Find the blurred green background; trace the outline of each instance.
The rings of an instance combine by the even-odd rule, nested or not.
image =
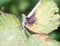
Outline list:
[[[22,13],[26,14],[27,15],[29,13],[39,0],[0,0],[0,11],[2,11],[13,14],[17,17],[18,17],[21,22],[22,20]],[[60,26],[58,29],[48,34],[50,37],[59,41],[60,41],[60,28],[59,30]],[[55,1],[57,4],[59,8],[59,15],[60,13],[60,0],[55,0]]]

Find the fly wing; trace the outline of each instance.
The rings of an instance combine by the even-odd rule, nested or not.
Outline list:
[[[36,4],[36,5],[27,16],[29,18],[33,15],[35,11],[39,6],[41,2],[41,0]]]

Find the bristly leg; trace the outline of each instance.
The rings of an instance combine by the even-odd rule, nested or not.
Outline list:
[[[23,18],[22,23],[22,27],[24,30],[25,26],[26,20],[26,15],[24,14],[22,14],[22,20]]]

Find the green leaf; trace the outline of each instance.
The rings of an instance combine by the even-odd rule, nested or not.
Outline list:
[[[1,6],[11,1],[12,0],[0,0],[0,6]]]
[[[23,29],[22,29],[20,21],[19,22],[18,17],[17,19],[14,15],[1,12],[0,13],[0,46],[25,46],[25,41],[26,43],[27,38]]]
[[[59,22],[60,17],[59,12],[58,14],[59,8],[58,9],[57,4],[53,1],[55,0],[41,0],[41,3],[40,4],[33,14],[35,15],[36,21],[32,24],[31,25],[32,22],[26,24],[26,26],[30,31],[38,33],[46,33],[47,34],[57,29],[58,29],[58,28],[60,24],[60,20]],[[32,16],[31,18],[33,18]],[[29,26],[30,25],[32,26]]]
[[[28,46],[30,45],[31,46],[60,46],[60,43],[59,42],[55,40],[44,37],[45,38],[47,38],[45,39],[47,40],[43,39],[43,34],[42,36],[37,36],[39,37],[33,36],[31,36],[28,40],[28,44],[27,42]]]

